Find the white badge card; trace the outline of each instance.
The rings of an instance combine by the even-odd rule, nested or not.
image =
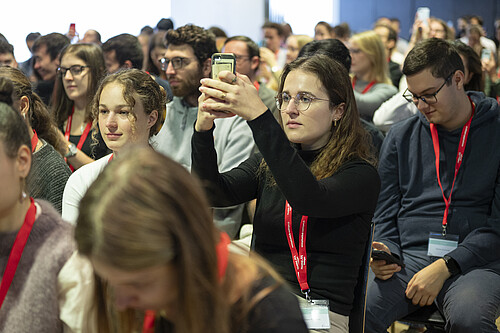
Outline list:
[[[458,235],[449,234],[443,235],[439,233],[435,233],[431,232],[429,235],[428,251],[427,255],[434,257],[442,257],[457,248],[459,239]]]
[[[300,305],[301,310],[308,329],[330,329],[329,310],[329,300],[311,300],[311,302],[301,302]]]

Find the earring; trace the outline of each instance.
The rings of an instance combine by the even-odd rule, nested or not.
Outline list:
[[[338,126],[337,125],[337,123],[338,119],[334,119],[334,127]]]
[[[21,191],[20,202],[22,203],[27,197],[27,195],[25,191],[24,192],[25,184],[25,179],[23,179],[25,178],[21,179]]]

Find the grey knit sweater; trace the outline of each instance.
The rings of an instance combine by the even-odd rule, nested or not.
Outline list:
[[[37,200],[42,209],[42,213],[36,220],[24,250],[15,275],[4,302],[0,310],[0,332],[30,333],[35,332],[62,332],[63,326],[59,316],[57,281],[59,272],[75,250],[72,226],[62,220],[60,216],[48,202]],[[0,271],[2,276],[12,247],[18,231],[14,232],[0,233]]]
[[[65,186],[71,172],[61,155],[48,143],[41,139],[44,146],[33,154],[31,171],[27,178],[27,187],[29,195],[34,198],[46,200],[52,204],[60,214],[62,210],[62,197]]]

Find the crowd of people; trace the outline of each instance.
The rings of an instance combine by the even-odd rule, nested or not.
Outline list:
[[[26,41],[33,57],[18,64],[12,46],[0,33],[0,178],[3,188],[0,204],[0,332],[214,332],[269,333],[330,332],[334,333],[385,332],[392,324],[421,308],[434,304],[445,320],[446,332],[499,332],[495,322],[500,314],[500,164],[500,80],[499,59],[500,19],[495,24],[495,38],[488,39],[480,16],[464,16],[455,30],[436,16],[423,20],[416,15],[409,42],[401,38],[399,19],[380,17],[371,30],[352,33],[347,22],[334,27],[321,20],[311,35],[295,34],[289,24],[266,22],[262,27],[262,43],[243,35],[228,36],[218,27],[205,28],[191,24],[175,27],[171,19],[162,19],[154,29],[146,25],[137,37],[124,32],[103,42],[98,31],[88,30],[80,41],[73,33],[28,34]],[[235,68],[212,77],[212,54],[219,52],[234,54]],[[383,252],[385,260],[370,256],[372,249]],[[410,327],[409,332],[423,331],[421,327]]]

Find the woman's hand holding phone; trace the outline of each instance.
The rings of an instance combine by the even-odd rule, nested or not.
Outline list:
[[[251,81],[245,75],[235,74],[228,71],[221,71],[219,74],[219,80],[207,79],[202,79],[200,90],[202,94],[199,100],[199,112],[206,112],[210,113],[216,118],[228,117],[235,114],[246,120],[253,120],[267,110],[267,108],[260,98],[257,90]]]

